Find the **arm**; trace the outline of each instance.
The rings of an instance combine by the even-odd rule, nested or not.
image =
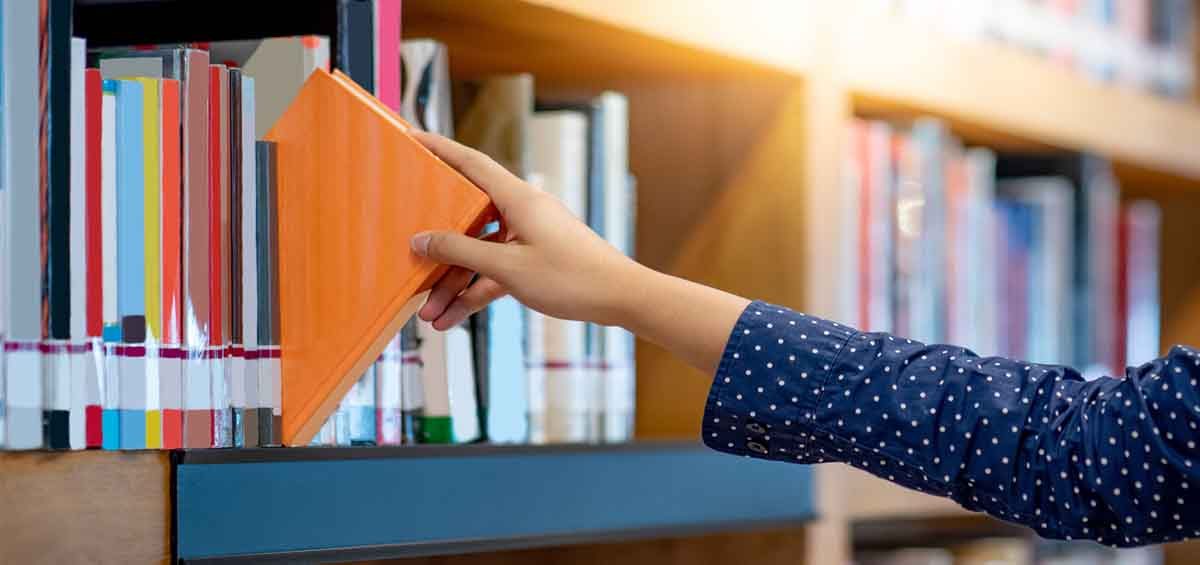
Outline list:
[[[498,243],[448,233],[420,234],[413,242],[414,251],[457,267],[438,283],[419,315],[439,328],[447,328],[508,292],[527,305],[551,316],[623,326],[716,376],[704,410],[703,439],[711,447],[734,454],[799,463],[845,462],[904,486],[950,498],[968,508],[1029,526],[1045,537],[1096,540],[1110,545],[1131,546],[1200,536],[1200,459],[1195,460],[1200,420],[1200,356],[1190,349],[1174,348],[1168,356],[1129,371],[1125,378],[1084,382],[1073,369],[979,356],[960,347],[924,344],[882,333],[872,334],[653,272],[620,255],[577,221],[562,206],[511,175],[482,155],[437,136],[420,134],[421,142],[488,192],[501,212],[508,237]]]

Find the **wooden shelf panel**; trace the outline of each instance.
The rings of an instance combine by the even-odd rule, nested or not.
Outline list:
[[[1011,47],[985,42],[967,42],[944,37],[931,30],[892,18],[866,16],[855,20],[838,39],[839,69],[859,113],[927,114],[944,118],[971,140],[1004,148],[1022,144],[1028,148],[1053,147],[1096,152],[1116,162],[1187,179],[1186,186],[1200,189],[1200,107],[1153,96],[1115,85],[1101,84]]]
[[[167,561],[170,556],[170,467],[167,452],[107,452],[90,451],[57,453],[35,452],[0,452],[0,563],[60,562],[65,563],[96,561],[131,563],[154,563]]]
[[[452,73],[458,79],[492,73],[535,71],[539,79],[554,78],[584,79],[641,77],[648,78],[727,75],[777,74],[800,75],[804,68],[803,42],[790,26],[775,26],[775,30],[754,31],[764,18],[745,18],[747,12],[768,15],[779,9],[774,0],[754,0],[749,7],[720,0],[666,0],[647,3],[635,0],[405,0],[403,20],[405,38],[435,37],[449,45]],[[784,8],[788,13],[803,11],[799,8]]]

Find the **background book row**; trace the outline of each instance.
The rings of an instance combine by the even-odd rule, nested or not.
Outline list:
[[[1193,44],[1193,2],[1189,0],[879,0],[882,9],[936,27],[949,34],[967,39],[1000,41],[1040,55],[1098,80],[1121,83],[1176,98],[1188,98],[1195,86],[1195,64]]]
[[[985,148],[966,148],[937,120],[921,119],[906,127],[883,122],[854,120],[847,153],[847,189],[852,201],[850,224],[858,226],[845,267],[857,283],[845,295],[858,313],[857,325],[875,331],[891,331],[928,342],[963,344],[980,354],[1012,356],[1039,363],[1068,364],[1090,374],[1123,374],[1126,363],[1150,360],[1159,353],[1159,294],[1158,287],[1161,211],[1150,201],[1121,202],[1117,183],[1106,161],[1078,154],[998,155]]]

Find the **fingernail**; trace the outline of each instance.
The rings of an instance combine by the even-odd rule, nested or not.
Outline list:
[[[410,243],[412,251],[421,256],[426,256],[431,236],[428,232],[423,232],[415,235],[411,238]]]

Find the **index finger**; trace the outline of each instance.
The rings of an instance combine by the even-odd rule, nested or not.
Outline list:
[[[469,180],[489,195],[501,214],[506,217],[508,209],[520,198],[529,196],[532,189],[505,168],[483,153],[440,135],[415,129],[410,132],[414,138],[442,160],[460,172]]]

